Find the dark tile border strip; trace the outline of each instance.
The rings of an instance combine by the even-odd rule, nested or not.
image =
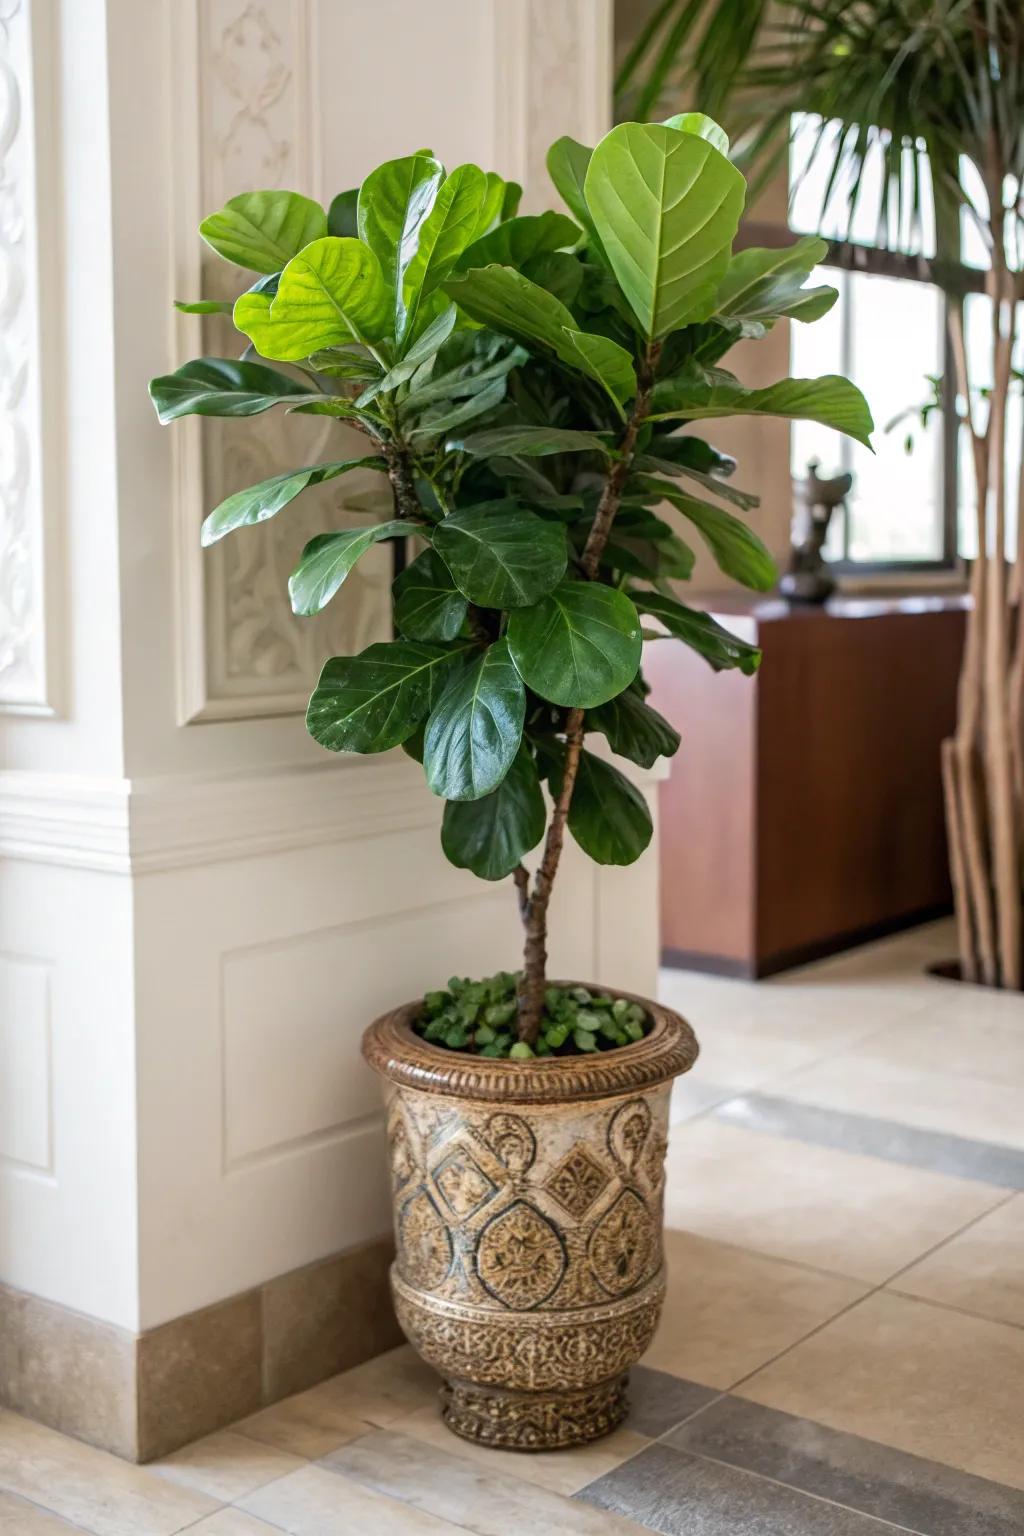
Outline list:
[[[1014,1190],[1024,1190],[1024,1150],[902,1125],[890,1120],[826,1108],[776,1096],[754,1092],[735,1096],[709,1111],[713,1117],[750,1130],[844,1151],[873,1156],[884,1160]]]
[[[800,1536],[859,1536],[899,1529],[927,1536],[1019,1536],[1024,1529],[1024,1491],[724,1393],[667,1433],[652,1447],[580,1490],[574,1497],[629,1517],[658,1531],[689,1536],[740,1536],[778,1529]],[[679,1380],[680,1392],[695,1385]]]

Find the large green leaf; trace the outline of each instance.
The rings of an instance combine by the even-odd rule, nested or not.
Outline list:
[[[513,424],[494,428],[453,440],[449,447],[479,457],[513,456],[520,457],[535,457],[572,452],[595,451],[607,455],[611,445],[596,433],[560,428]]]
[[[469,602],[457,588],[445,563],[431,548],[416,557],[395,579],[393,585],[395,622],[401,633],[411,639],[429,641],[450,641],[458,635],[466,618]]]
[[[223,209],[202,222],[198,232],[220,256],[244,268],[264,274],[275,274],[303,248],[327,234],[327,215],[319,204],[294,192],[272,190],[245,193],[229,200]]]
[[[752,589],[764,591],[770,590],[778,579],[778,573],[773,558],[762,542],[747,525],[725,510],[687,494],[670,483],[642,476],[637,478],[647,491],[661,495],[697,527],[720,569],[735,580]]]
[[[832,308],[838,297],[837,289],[826,286],[806,290],[803,285],[808,275],[824,258],[828,250],[827,242],[809,235],[786,248],[750,248],[733,256],[719,289],[715,305],[715,315],[747,322],[760,322],[769,328],[777,319],[785,317],[807,322],[819,319]]]
[[[632,359],[626,349],[607,337],[580,332],[572,314],[557,298],[510,267],[493,265],[453,275],[442,286],[470,317],[506,335],[549,349],[565,364],[597,380],[619,407],[635,393],[636,383]]]
[[[568,136],[563,136],[552,144],[547,154],[546,165],[553,184],[572,214],[587,232],[589,246],[603,261],[607,259],[584,195],[585,180],[593,150]]]
[[[873,423],[870,411],[861,391],[844,377],[828,375],[817,379],[785,379],[763,389],[749,389],[724,370],[694,367],[656,385],[652,395],[650,420],[686,419],[691,420],[742,415],[765,415],[815,421],[847,434],[869,447]]]
[[[581,754],[568,816],[569,830],[584,852],[596,862],[605,865],[627,865],[636,861],[650,843],[653,831],[650,813],[643,795],[618,769],[584,750]],[[551,775],[556,794],[561,784],[562,773],[560,765]]]
[[[256,363],[214,358],[198,358],[187,363],[170,375],[158,377],[150,381],[149,390],[160,422],[164,424],[189,414],[226,417],[243,417],[257,414],[283,401],[315,397],[318,393],[306,382],[299,382],[278,371]]]
[[[520,609],[536,602],[554,589],[563,578],[568,560],[564,527],[541,518],[509,499],[458,509],[433,528],[433,542],[438,553],[442,556],[461,592],[472,602],[488,608]]]
[[[639,619],[634,605],[624,593],[599,583],[568,580],[532,607],[514,610],[509,618],[507,634],[512,657],[527,686],[543,698],[560,705],[593,708],[614,697],[632,681],[639,667],[642,643]]]
[[[691,133],[710,142],[720,153],[727,156],[729,152],[729,138],[723,128],[705,113],[694,111],[674,115],[663,122],[663,126],[682,132]]]
[[[446,647],[403,640],[373,644],[354,657],[332,657],[325,665],[308,705],[306,721],[310,735],[328,750],[372,753],[390,750],[409,738],[427,715],[442,690],[451,668],[468,655],[473,646],[469,641]]]
[[[357,209],[359,188],[350,188],[336,195],[328,208],[328,234],[339,237],[358,237]]]
[[[486,190],[486,179],[479,167],[468,163],[455,169],[442,183],[433,206],[419,229],[414,248],[402,272],[401,303],[396,325],[396,335],[401,348],[414,332],[421,305],[451,271],[473,236]]]
[[[524,854],[537,845],[543,836],[546,822],[546,808],[533,758],[524,744],[498,788],[482,798],[472,801],[450,801],[445,807],[441,836],[443,852],[454,866],[471,870],[479,878],[494,881],[506,878],[519,864]]]
[[[593,151],[584,186],[587,203],[613,270],[645,335],[656,340],[685,324],[706,318],[712,312],[714,295],[728,266],[729,254],[743,206],[746,185],[741,174],[707,139],[660,125],[625,123],[611,130]]]
[[[429,717],[424,736],[424,767],[428,785],[435,794],[456,801],[476,800],[492,792],[502,781],[519,751],[525,714],[526,696],[523,682],[510,657],[505,639],[494,642],[475,660],[452,677]]]
[[[420,242],[426,236],[444,179],[444,167],[432,155],[423,152],[383,163],[368,176],[359,190],[357,217],[360,237],[377,257],[390,298],[394,332],[400,354],[414,322],[426,267],[438,239],[443,240],[444,209],[434,226],[435,240],[427,240],[421,257]],[[474,217],[479,208],[483,190],[481,177],[467,213],[464,197],[459,196],[459,227],[463,227],[466,244],[472,236]],[[464,181],[461,176],[452,186],[447,212],[452,212],[452,202]],[[459,245],[452,257],[453,262],[463,246]],[[473,190],[466,182],[466,192]]]
[[[563,250],[576,244],[581,232],[578,226],[565,216],[550,210],[537,215],[525,215],[503,222],[485,236],[472,242],[458,258],[457,269],[462,270],[496,264],[520,269],[526,261],[538,254]]]
[[[359,459],[324,463],[284,472],[229,496],[207,517],[202,526],[201,541],[204,546],[211,545],[236,528],[260,523],[274,516],[306,488],[332,479],[353,469],[370,468],[386,474],[387,466],[384,458],[369,456]]]
[[[336,593],[361,556],[375,543],[384,539],[409,536],[419,526],[408,521],[394,520],[364,528],[341,530],[316,536],[304,546],[299,564],[290,576],[288,585],[292,609],[297,615],[309,616],[320,612]]]
[[[423,332],[409,348],[404,358],[393,366],[382,376],[376,377],[368,388],[362,392],[356,403],[362,408],[369,404],[381,392],[391,392],[410,379],[422,364],[434,356],[451,334],[457,319],[457,306],[450,303]]]
[[[674,599],[658,592],[632,590],[630,594],[639,610],[660,620],[671,635],[679,639],[703,656],[716,671],[737,668],[747,675],[752,675],[761,663],[761,650],[739,638],[720,625],[705,612],[687,607]]]
[[[680,736],[667,720],[646,702],[641,691],[635,686],[627,689],[597,709],[586,713],[586,728],[604,734],[612,751],[645,768],[650,768],[659,757],[673,757],[680,744]]]
[[[240,295],[232,312],[236,327],[248,336],[263,357],[294,362],[319,350],[355,341],[367,345],[380,341],[390,332],[391,320],[388,292],[374,253],[359,239],[326,236],[308,246],[284,267],[276,296],[253,292]]]

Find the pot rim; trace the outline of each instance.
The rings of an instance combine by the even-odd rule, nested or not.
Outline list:
[[[550,984],[565,987],[583,985],[640,1005],[654,1020],[652,1029],[639,1042],[590,1055],[509,1060],[467,1055],[429,1043],[411,1029],[412,1022],[422,1006],[422,998],[381,1015],[364,1031],[361,1051],[368,1064],[385,1079],[400,1086],[460,1099],[532,1105],[615,1097],[655,1086],[691,1069],[700,1049],[691,1027],[675,1011],[637,995],[591,983],[557,980]]]

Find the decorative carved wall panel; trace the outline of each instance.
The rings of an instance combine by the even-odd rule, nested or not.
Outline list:
[[[59,323],[58,287],[45,281],[45,265],[55,259],[55,236],[49,224],[54,202],[41,180],[53,172],[53,152],[40,138],[52,128],[50,65],[53,57],[53,18],[49,0],[30,6],[27,0],[0,0],[0,709],[21,713],[54,713],[54,630],[56,481],[59,454],[44,450],[43,373],[53,355],[55,326]]]

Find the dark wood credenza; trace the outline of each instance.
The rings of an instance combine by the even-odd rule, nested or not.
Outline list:
[[[928,596],[892,598],[834,597],[825,608],[791,607],[779,599],[706,600],[701,604],[725,626],[763,648],[762,668],[753,679],[735,672],[715,673],[695,653],[668,640],[647,645],[644,664],[653,703],[679,730],[683,743],[660,790],[661,918],[665,962],[760,977],[943,912],[950,904],[940,771],[939,744],[953,729],[966,606],[963,596]]]

